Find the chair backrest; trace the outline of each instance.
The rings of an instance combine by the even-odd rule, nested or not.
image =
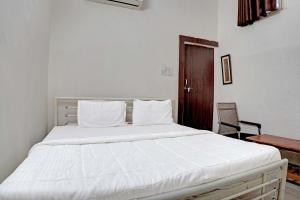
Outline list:
[[[223,122],[239,126],[239,122],[237,110],[236,103],[217,103],[217,110],[218,114],[219,128],[218,133],[223,135],[237,133],[237,130],[234,128],[226,126],[220,124],[220,122]]]

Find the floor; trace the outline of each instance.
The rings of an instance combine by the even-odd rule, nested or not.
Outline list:
[[[298,186],[297,186],[287,183],[286,190],[285,200],[300,200],[300,187]]]

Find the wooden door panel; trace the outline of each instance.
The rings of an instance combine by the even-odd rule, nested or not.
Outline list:
[[[183,124],[195,128],[208,130],[212,130],[213,104],[213,99],[214,61],[214,50],[211,48],[202,47],[200,46],[186,45],[185,58],[185,70],[184,72],[188,87],[192,88],[190,92],[185,89],[184,94]]]
[[[179,80],[178,115],[178,121],[180,124],[200,129],[212,130],[213,112],[214,83],[214,48],[218,46],[218,42],[203,39],[180,35],[179,40]],[[185,78],[190,79],[191,83],[189,86],[193,88],[193,89],[189,95],[184,88]]]

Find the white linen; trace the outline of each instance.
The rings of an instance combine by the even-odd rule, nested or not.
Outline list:
[[[172,104],[171,100],[161,101],[148,101],[134,100],[133,104],[133,108],[132,121],[133,125],[146,125],[165,124],[169,124],[173,123],[172,112]]]
[[[78,125],[81,127],[103,127],[122,126],[125,124],[126,112],[126,103],[121,101],[78,101]]]
[[[67,137],[59,139],[47,140],[33,147],[28,157],[9,178],[0,185],[0,199],[6,200],[31,200],[35,199],[44,200],[52,199],[57,200],[71,199],[76,200],[90,200],[94,199],[109,200],[126,200],[144,197],[194,186],[208,182],[252,169],[280,160],[280,152],[273,147],[240,141],[222,136],[206,131],[197,131],[190,129],[191,131],[136,134],[77,138]]]
[[[123,136],[130,135],[139,135],[159,133],[183,132],[194,132],[198,130],[173,123],[174,124],[162,125],[137,126],[132,125],[128,125],[116,127],[91,128],[84,128],[77,126],[72,125],[64,126],[60,126],[54,127],[50,133],[46,137],[44,140],[45,141],[63,139],[89,138],[91,138],[102,136],[112,136],[125,135]]]

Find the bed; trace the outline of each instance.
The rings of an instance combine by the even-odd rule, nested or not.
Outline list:
[[[194,129],[174,124],[165,125],[137,126],[130,125],[130,107],[132,100],[128,99],[128,124],[120,127],[98,128],[81,128],[76,125],[76,102],[80,98],[56,98],[56,126],[42,142],[33,146],[24,162],[0,186],[0,199],[14,200],[18,199],[29,200],[37,199],[42,200],[62,200],[69,199],[92,200],[96,199],[107,200],[127,200],[140,199],[144,200],[157,199],[176,199],[180,200],[201,199],[284,199],[284,194],[287,160],[281,160],[279,151],[273,147],[246,142],[229,138],[207,131]]]

